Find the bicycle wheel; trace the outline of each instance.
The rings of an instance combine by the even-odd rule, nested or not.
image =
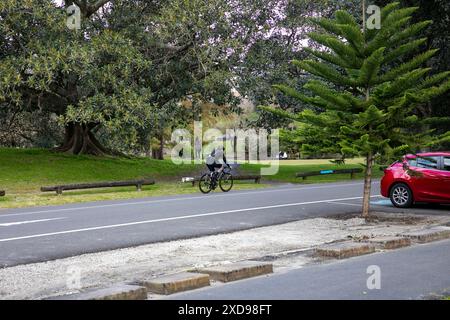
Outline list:
[[[202,175],[199,181],[199,188],[202,193],[209,193],[211,190],[212,185],[211,184],[211,178],[209,174],[207,173],[206,173]]]
[[[220,189],[224,192],[226,192],[230,191],[233,185],[233,178],[231,174],[229,173],[223,173],[219,180],[219,185]]]

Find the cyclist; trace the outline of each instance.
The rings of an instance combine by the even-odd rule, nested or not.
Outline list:
[[[229,166],[226,159],[225,154],[225,147],[218,147],[214,149],[213,150],[206,160],[206,164],[211,173],[211,177],[212,176],[219,173],[223,171],[225,165]],[[215,169],[217,168],[219,169],[216,173]]]

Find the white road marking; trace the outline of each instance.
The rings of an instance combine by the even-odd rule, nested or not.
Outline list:
[[[80,207],[43,210],[27,212],[12,214],[0,214],[0,218],[13,216],[28,215],[42,213],[46,213],[68,211],[76,211],[90,209],[112,207],[118,206],[139,205],[144,205],[153,203],[157,203],[177,201],[191,200],[208,198],[212,196],[211,194],[207,196],[184,197],[182,198],[173,198],[156,200],[142,201],[119,203],[103,205],[99,205]],[[214,197],[227,197],[244,195],[253,194],[257,194],[274,192],[295,191],[316,189],[333,188],[338,187],[353,186],[362,185],[362,183],[349,183],[345,184],[334,184],[318,186],[295,188],[282,188],[273,190],[267,190],[247,192],[242,192],[222,194],[215,194]],[[378,183],[376,180],[374,183]]]
[[[64,219],[66,217],[60,217],[56,218],[44,219],[36,220],[20,221],[16,222],[0,223],[0,226],[6,227],[11,226],[25,224],[41,222],[48,221]]]
[[[96,230],[116,228],[136,225],[153,223],[186,219],[193,218],[226,214],[231,213],[261,210],[293,206],[305,205],[322,203],[340,201],[353,200],[357,199],[361,199],[363,197],[354,197],[350,198],[331,199],[315,201],[292,203],[250,208],[239,209],[222,211],[191,215],[180,216],[167,218],[138,221],[134,222],[110,225],[101,226],[78,229],[47,233],[25,236],[10,238],[0,239],[0,242],[4,242],[49,236],[82,232]],[[382,195],[373,195],[372,197],[379,197]]]

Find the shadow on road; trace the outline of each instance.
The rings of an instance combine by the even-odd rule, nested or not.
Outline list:
[[[394,210],[398,212],[407,213],[434,213],[439,214],[446,213],[450,213],[450,204],[443,204],[421,203],[415,203],[412,207],[408,208],[398,208],[394,207],[389,199],[381,199],[383,200],[371,201],[371,205],[375,206],[381,209],[381,207],[387,208]]]

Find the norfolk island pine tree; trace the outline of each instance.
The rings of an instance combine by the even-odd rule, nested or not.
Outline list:
[[[337,11],[334,19],[314,18],[310,20],[324,31],[309,33],[310,38],[324,47],[321,51],[305,48],[315,59],[302,61],[294,60],[293,64],[313,77],[304,87],[304,92],[300,92],[288,86],[281,84],[273,86],[278,90],[312,107],[319,112],[308,109],[298,114],[293,114],[269,107],[262,108],[302,123],[306,126],[300,131],[305,134],[307,127],[313,129],[315,137],[307,135],[301,139],[306,142],[302,149],[308,149],[308,141],[315,141],[316,145],[310,147],[330,151],[336,146],[335,150],[346,156],[362,155],[365,159],[365,172],[362,217],[368,217],[370,209],[370,196],[373,165],[376,157],[403,153],[434,144],[450,138],[450,131],[441,136],[433,135],[433,130],[425,130],[430,123],[444,121],[450,123],[449,118],[433,118],[421,119],[414,112],[418,105],[426,103],[450,89],[449,71],[431,75],[430,68],[422,67],[438,50],[421,51],[421,47],[428,39],[419,37],[420,32],[433,21],[427,21],[411,24],[409,20],[418,7],[400,8],[396,1],[384,7],[381,11],[381,29],[367,30],[360,27],[355,18],[345,11]]]

